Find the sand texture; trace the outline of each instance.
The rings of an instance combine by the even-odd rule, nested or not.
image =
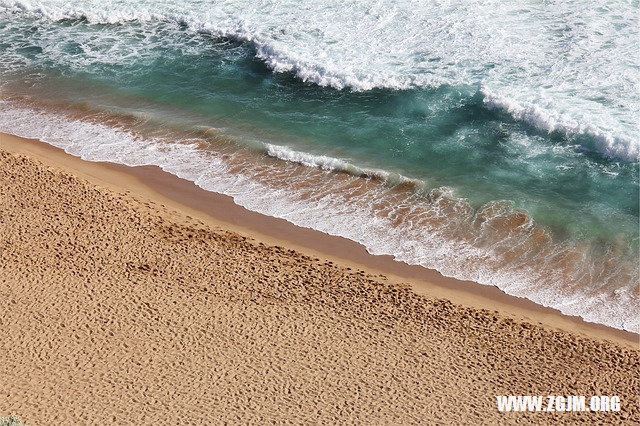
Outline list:
[[[28,425],[81,424],[135,424],[139,425],[299,423],[415,424],[606,423],[639,423],[640,351],[508,319],[492,311],[469,308],[415,294],[412,290],[389,284],[383,278],[304,255],[281,246],[270,246],[222,229],[216,229],[155,202],[102,187],[28,157],[0,151],[0,416],[19,415]],[[618,413],[498,413],[495,396],[500,394],[620,395],[623,409]]]

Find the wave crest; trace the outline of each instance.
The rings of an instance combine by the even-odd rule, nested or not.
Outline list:
[[[367,168],[361,168],[347,161],[338,158],[321,155],[316,155],[294,150],[285,146],[268,144],[264,144],[265,153],[270,156],[281,160],[302,165],[309,167],[319,168],[330,172],[343,173],[356,177],[366,178],[380,181],[392,185],[398,185],[411,186],[415,189],[423,188],[425,182],[410,178],[397,173],[394,173],[379,169]]]
[[[514,119],[529,125],[548,134],[558,132],[569,138],[575,138],[586,135],[591,140],[581,146],[586,149],[592,149],[608,157],[637,162],[640,155],[640,143],[622,135],[615,135],[601,129],[590,123],[581,122],[559,112],[543,108],[533,103],[527,102],[519,102],[506,96],[502,96],[485,87],[479,89],[483,100],[483,105],[490,110],[500,109],[507,113]]]

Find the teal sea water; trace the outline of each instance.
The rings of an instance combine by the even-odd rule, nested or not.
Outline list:
[[[371,253],[392,254],[399,260],[436,269],[446,275],[476,281],[592,321],[639,332],[638,256],[640,59],[638,55],[638,2],[506,2],[428,3],[405,0],[357,2],[220,1],[0,1],[0,131],[39,138],[86,159],[135,165],[156,164],[207,189],[228,194],[245,207],[363,243]]]

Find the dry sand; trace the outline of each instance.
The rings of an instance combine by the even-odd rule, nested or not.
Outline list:
[[[19,139],[2,136],[0,140],[0,417],[15,413],[31,425],[74,424],[360,423],[367,424],[448,423],[458,424],[543,423],[639,423],[640,353],[635,335],[584,325],[545,310],[512,310],[505,301],[495,301],[500,313],[467,303],[454,291],[448,301],[427,296],[367,269],[347,268],[348,263],[302,253],[295,244],[264,240],[221,228],[222,222],[202,220],[187,206],[181,207],[116,170],[70,158],[64,166],[41,155],[18,153]],[[504,394],[620,395],[621,413],[498,413],[495,396]],[[445,291],[431,282],[432,294],[441,297]],[[556,323],[566,330],[551,328]]]

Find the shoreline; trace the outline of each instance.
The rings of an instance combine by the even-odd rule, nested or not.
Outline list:
[[[393,256],[370,255],[362,245],[353,241],[295,225],[285,220],[268,216],[248,210],[233,201],[232,197],[204,190],[192,182],[177,177],[155,166],[143,166],[131,167],[113,163],[89,162],[66,153],[61,149],[41,141],[0,133],[0,148],[12,153],[22,153],[108,188],[120,191],[124,190],[144,199],[152,200],[170,209],[182,212],[210,226],[235,232],[243,236],[268,245],[284,246],[308,256],[329,260],[340,266],[363,271],[374,276],[384,276],[391,284],[408,285],[418,294],[437,299],[445,299],[453,303],[473,308],[489,310],[517,321],[540,325],[550,330],[561,330],[578,336],[611,342],[630,348],[637,349],[640,341],[640,335],[600,324],[587,322],[580,317],[565,315],[556,309],[542,306],[527,299],[508,295],[496,287],[443,276],[437,271],[396,261]]]
[[[27,424],[254,424],[277,423],[314,424],[455,424],[574,423],[621,424],[638,421],[637,388],[639,380],[640,350],[621,334],[531,308],[476,292],[484,286],[433,277],[403,278],[412,272],[388,259],[369,255],[352,243],[244,211],[226,198],[197,190],[193,185],[148,167],[134,168],[87,162],[38,142],[0,135],[0,332],[0,382],[7,384],[0,399],[0,416],[17,415]],[[619,397],[619,404],[602,410],[580,409],[500,410],[503,395],[553,395],[581,395],[589,405],[592,396]],[[181,197],[204,204],[180,204]],[[297,237],[312,248],[288,241]],[[269,235],[252,230],[263,226]]]

